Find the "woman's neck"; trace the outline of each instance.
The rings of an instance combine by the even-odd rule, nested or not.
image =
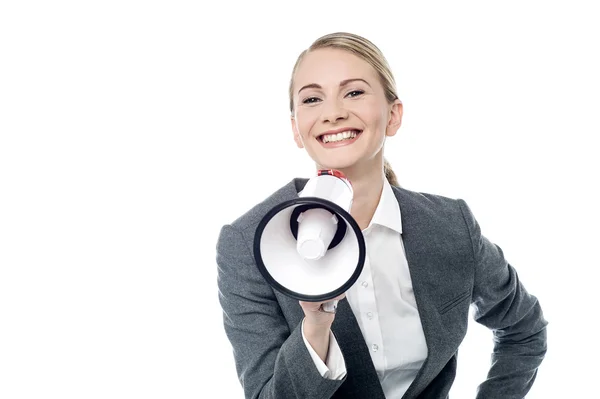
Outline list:
[[[385,176],[383,170],[383,164],[379,168],[363,168],[347,169],[341,170],[351,182],[354,194],[352,207],[350,213],[357,222],[362,230],[366,229],[369,225],[379,203],[383,187]]]

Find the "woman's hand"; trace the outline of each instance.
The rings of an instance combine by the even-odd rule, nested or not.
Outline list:
[[[312,302],[298,301],[304,312],[305,316],[303,329],[305,337],[315,351],[319,356],[323,362],[326,362],[327,354],[329,345],[330,331],[331,326],[335,318],[335,313],[325,312],[321,310],[321,305],[329,301],[317,302]],[[345,293],[331,300],[330,301],[339,301],[345,297]]]
[[[321,306],[328,302],[333,301],[339,301],[345,297],[345,293],[333,299],[327,301],[319,302],[312,302],[298,301],[303,310],[305,315],[305,319],[304,324],[306,329],[307,325],[317,327],[321,327],[328,330],[331,326],[335,317],[335,313],[324,312],[321,308]]]

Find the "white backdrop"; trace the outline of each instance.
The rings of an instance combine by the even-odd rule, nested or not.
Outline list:
[[[242,398],[230,346],[223,330],[216,285],[215,245],[219,229],[296,176],[310,176],[314,169],[308,156],[293,144],[288,112],[287,85],[296,56],[320,35],[341,30],[365,35],[383,50],[395,73],[405,114],[399,134],[387,142],[386,154],[405,188],[467,200],[487,237],[501,246],[527,287],[541,302],[549,323],[549,351],[529,398],[590,397],[597,369],[597,350],[598,191],[599,78],[598,41],[600,30],[591,1],[419,2],[298,2],[288,5],[261,2],[125,1],[2,2],[0,14],[0,398]],[[473,322],[459,354],[459,370],[451,395],[455,398],[474,397],[477,384],[486,376],[492,344],[490,332]]]

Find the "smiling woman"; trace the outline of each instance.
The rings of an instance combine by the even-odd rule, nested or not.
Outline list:
[[[259,221],[275,205],[297,197],[307,183],[307,179],[295,179],[248,212],[222,228],[217,247],[219,298],[223,310],[225,330],[234,350],[237,372],[247,398],[446,398],[455,378],[458,349],[466,333],[470,304],[475,307],[475,320],[492,330],[496,344],[488,377],[479,387],[477,398],[522,398],[530,389],[546,351],[546,322],[536,297],[526,291],[515,270],[506,260],[500,247],[486,239],[465,201],[427,193],[414,192],[400,187],[383,155],[385,141],[396,134],[401,125],[403,106],[397,95],[394,79],[386,59],[376,46],[365,38],[349,33],[332,33],[316,40],[310,48],[301,53],[294,67],[289,88],[292,133],[297,146],[306,150],[318,169],[337,169],[351,181],[354,193],[351,214],[364,234],[367,251],[366,261],[359,279],[341,298],[337,313],[323,312],[319,302],[299,302],[274,292],[259,272],[250,250]]]
[[[359,35],[326,35],[314,42],[310,48],[301,53],[293,69],[289,88],[290,108],[295,141],[300,148],[305,148],[309,154],[321,167],[328,168],[327,164],[319,162],[318,151],[312,146],[311,137],[317,140],[326,148],[336,148],[349,146],[362,138],[362,145],[370,145],[371,150],[364,155],[373,157],[376,153],[383,157],[382,149],[385,138],[395,135],[400,126],[402,115],[402,104],[396,92],[396,84],[386,59],[376,46]],[[322,116],[324,112],[328,113],[325,117],[346,119],[348,113],[353,113],[357,116],[345,124],[348,126],[322,131],[322,126],[314,126],[314,119]],[[350,155],[346,160],[346,165],[356,164],[351,155],[339,152],[327,155],[329,162],[337,163],[335,157],[343,158]],[[388,162],[384,162],[385,175],[390,177],[392,186],[399,184]],[[388,116],[394,118],[388,121],[389,126],[380,126]],[[364,166],[359,163],[355,169],[365,170]],[[385,131],[385,135],[376,136],[377,132]],[[338,164],[338,168],[342,168],[344,164]],[[318,81],[310,81],[316,77]],[[347,125],[354,123],[358,126]]]
[[[298,58],[292,72],[292,77],[289,88],[290,106],[290,111],[294,114],[294,94],[293,89],[294,83],[294,79],[300,63],[308,52],[316,50],[320,48],[325,49],[339,49],[355,55],[362,56],[367,61],[377,74],[379,80],[382,84],[387,101],[391,103],[399,99],[396,90],[396,84],[393,75],[385,58],[378,48],[368,41],[360,36],[354,35],[353,40],[345,40],[344,35],[326,35],[313,43],[310,48],[302,52]],[[395,186],[400,186],[396,175],[388,161],[384,157],[384,170],[385,176],[390,183]],[[340,81],[340,87],[350,82],[351,79]],[[364,94],[359,89],[356,92],[347,94],[357,95]],[[319,88],[319,84],[313,84],[313,88]],[[357,78],[368,84],[364,79]]]

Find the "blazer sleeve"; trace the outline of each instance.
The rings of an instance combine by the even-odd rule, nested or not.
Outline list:
[[[334,380],[322,377],[316,367],[302,338],[301,323],[290,329],[272,289],[266,282],[258,270],[251,252],[241,232],[230,224],[221,229],[217,244],[217,261],[218,271],[217,278],[219,299],[223,312],[224,329],[232,347],[238,377],[242,385],[246,398],[262,398],[267,399],[294,398],[313,399],[330,398],[346,379]]]
[[[540,305],[536,297],[528,293],[519,278],[516,271],[505,259],[501,248],[481,235],[480,227],[464,200],[458,199],[470,235],[475,265],[473,295],[474,316],[475,320],[493,331],[494,343],[491,366],[486,379],[478,388],[476,398],[481,399],[522,399],[529,391],[535,379],[538,368],[544,358],[547,348],[546,328],[547,322],[544,318]]]

